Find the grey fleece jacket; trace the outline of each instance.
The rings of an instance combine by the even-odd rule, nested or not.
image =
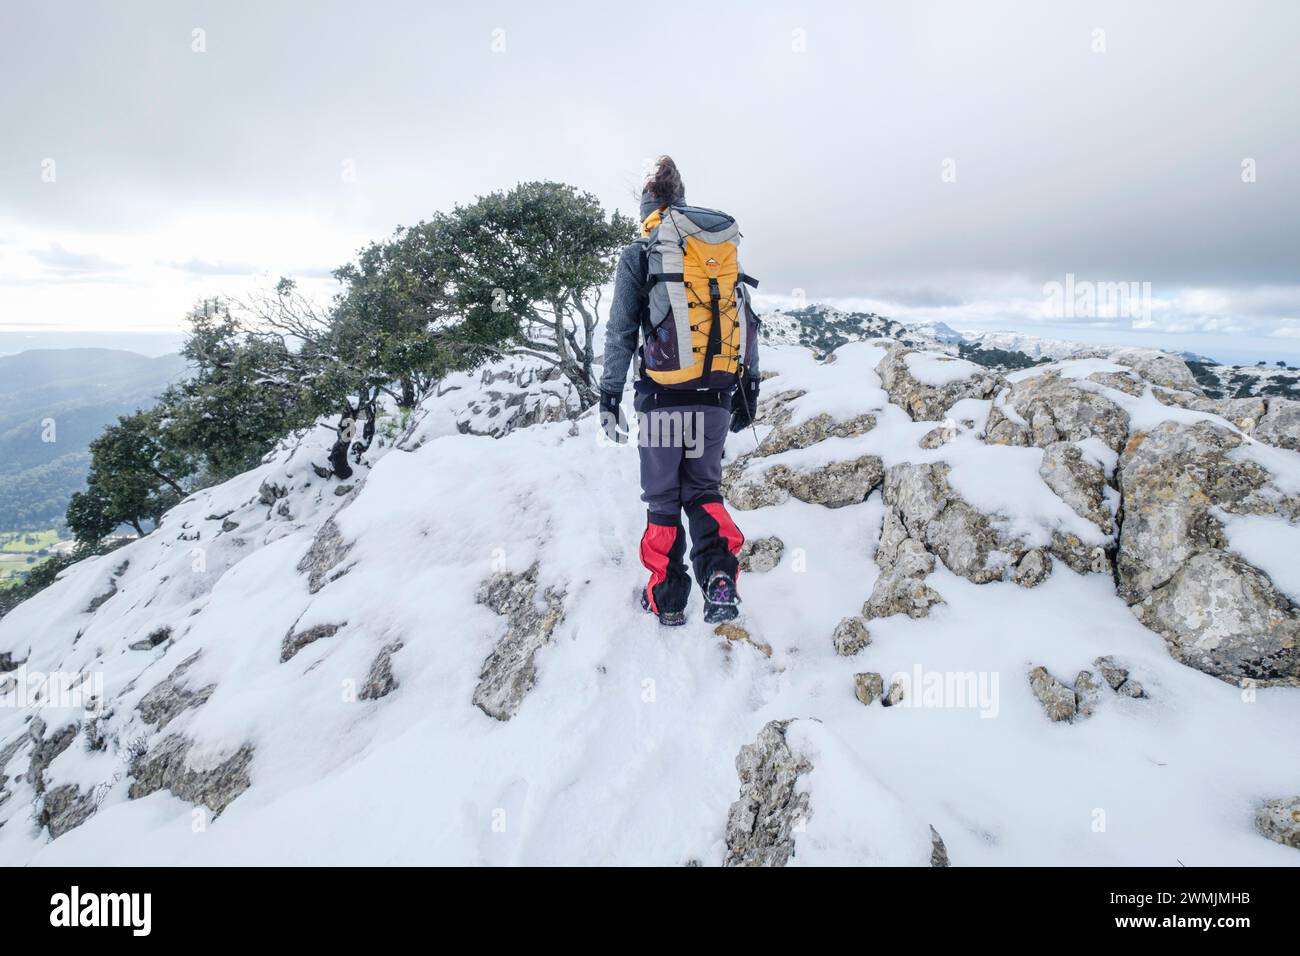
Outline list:
[[[641,330],[643,302],[640,291],[647,277],[648,241],[638,238],[624,249],[616,269],[615,286],[606,326],[606,335],[603,370],[599,388],[604,392],[618,394],[622,393],[632,361],[636,353]],[[644,192],[640,204],[640,214],[643,221],[659,205]],[[756,361],[750,371],[757,376],[758,369]],[[674,204],[685,203],[684,197]]]

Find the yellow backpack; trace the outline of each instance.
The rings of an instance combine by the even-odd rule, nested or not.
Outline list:
[[[733,387],[755,355],[759,327],[746,286],[757,287],[758,281],[744,274],[738,260],[739,231],[734,218],[716,210],[673,204],[653,212],[643,221],[642,234],[647,246],[647,281],[642,291],[648,305],[641,370],[651,380],[667,388],[685,390],[713,390]]]

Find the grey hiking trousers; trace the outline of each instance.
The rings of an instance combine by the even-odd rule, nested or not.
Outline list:
[[[725,508],[720,490],[723,451],[731,417],[728,409],[717,405],[683,405],[638,410],[639,433],[638,437],[642,499],[648,505],[647,524],[640,546],[640,558],[650,574],[645,593],[647,607],[657,612],[684,610],[691,589],[684,562],[687,537],[682,522],[683,508],[690,527],[691,549],[690,558],[697,582],[704,588],[712,575],[721,571],[734,579],[738,571],[737,556],[744,539]]]
[[[719,493],[723,452],[730,421],[730,410],[714,405],[685,405],[674,407],[661,407],[638,413],[640,473],[643,499],[652,513],[669,515],[677,513],[681,507],[701,495]]]

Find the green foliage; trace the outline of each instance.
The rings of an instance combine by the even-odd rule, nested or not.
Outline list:
[[[120,416],[151,405],[168,384],[184,376],[185,362],[178,354],[154,358],[114,349],[81,348],[73,349],[38,349],[0,358],[0,531],[47,528],[61,521],[71,495],[83,486],[89,466],[88,444]]]
[[[279,439],[327,414],[371,406],[383,391],[408,410],[441,376],[511,350],[538,356],[559,367],[587,401],[594,400],[594,332],[600,287],[609,280],[618,252],[635,234],[635,222],[619,213],[607,217],[594,196],[558,183],[528,183],[483,198],[363,248],[355,260],[334,272],[343,287],[329,310],[319,311],[288,278],[248,303],[205,300],[189,316],[190,332],[181,354],[191,365],[191,376],[168,387],[154,408],[123,416],[91,444],[87,488],[73,496],[65,520],[83,546],[95,545],[123,523],[142,533],[185,494],[255,467]]]
[[[488,195],[419,227],[433,252],[448,312],[462,316],[472,329],[488,339],[510,337],[522,353],[536,355],[556,364],[577,388],[585,401],[594,401],[594,333],[599,290],[610,279],[620,251],[635,235],[635,221],[617,212],[607,217],[595,196],[556,182],[531,182]]]
[[[964,342],[958,344],[959,357],[984,367],[1002,370],[1030,368],[1051,361],[1047,358],[1034,359],[1022,352],[974,345]]]
[[[0,553],[42,552],[46,550],[58,541],[58,535],[57,531],[47,529],[38,531],[27,531],[12,533],[0,533]]]
[[[181,499],[187,491],[181,483],[196,471],[196,461],[179,443],[172,440],[165,428],[166,407],[161,406],[129,416],[124,416],[91,444],[91,470],[87,480],[87,490],[74,495],[67,511],[67,524],[80,542],[92,546],[119,525],[128,523],[142,535],[144,522],[156,523],[163,513]]]
[[[187,475],[182,462],[192,462],[204,485],[227,479],[256,465],[280,438],[313,422],[327,405],[304,375],[302,360],[279,337],[250,335],[221,300],[202,302],[190,315],[191,330],[181,353],[192,363],[193,376],[169,389],[162,398],[164,436],[159,439],[173,452],[173,467]]]

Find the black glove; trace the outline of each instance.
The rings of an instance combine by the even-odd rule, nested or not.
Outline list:
[[[759,395],[759,380],[755,377],[745,376],[732,395],[730,431],[736,434],[751,425],[757,410]]]
[[[602,389],[600,393],[600,424],[610,441],[621,444],[627,442],[627,431],[620,412],[621,394],[609,392]]]

